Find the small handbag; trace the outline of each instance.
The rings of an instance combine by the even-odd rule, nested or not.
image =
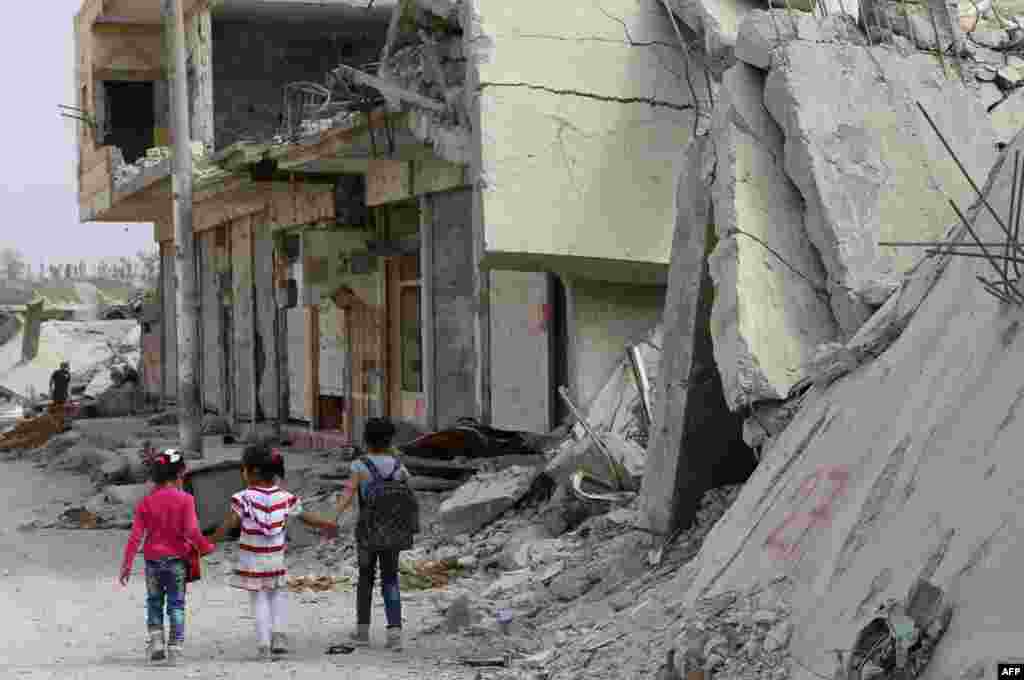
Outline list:
[[[201,579],[202,571],[201,554],[198,547],[190,544],[190,549],[188,557],[186,561],[187,569],[185,583],[191,583]]]

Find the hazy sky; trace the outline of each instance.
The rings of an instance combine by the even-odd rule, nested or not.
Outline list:
[[[0,129],[5,145],[0,171],[0,201],[4,214],[0,221],[0,248],[14,246],[23,252],[35,271],[41,261],[75,261],[110,255],[130,255],[141,249],[153,249],[152,226],[146,223],[119,225],[104,223],[79,223],[75,169],[76,155],[75,122],[59,115],[58,104],[75,106],[74,89],[73,20],[82,0],[46,0],[19,5],[18,15],[0,23],[0,61],[7,94],[0,115]]]

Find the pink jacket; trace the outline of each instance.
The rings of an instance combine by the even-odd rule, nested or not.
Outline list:
[[[213,544],[203,536],[199,529],[194,499],[190,494],[174,487],[160,487],[151,492],[136,506],[131,534],[125,548],[122,568],[130,569],[145,533],[144,560],[154,560],[166,557],[186,558],[190,552],[190,544],[197,546],[202,554],[208,554],[214,550]]]

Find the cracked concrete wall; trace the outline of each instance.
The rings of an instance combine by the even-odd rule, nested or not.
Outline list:
[[[964,208],[972,202],[975,194],[914,103],[922,103],[973,178],[983,177],[996,158],[996,133],[977,97],[954,78],[945,77],[938,62],[929,55],[917,53],[904,57],[894,50],[796,40],[783,46],[765,84],[764,104],[786,134],[785,169],[806,202],[806,232],[823,259],[828,274],[833,313],[845,334],[849,337],[886,298],[915,261],[915,250],[877,246],[878,241],[935,240],[956,217],[946,200],[947,196]]]
[[[551,316],[547,275],[543,273],[504,271],[492,271],[491,276],[490,303],[491,307],[491,385],[492,423],[497,427],[546,433],[551,428],[550,413],[552,393],[549,371],[549,337]]]
[[[316,25],[260,22],[243,23],[214,20],[213,25],[213,59],[215,143],[218,150],[242,139],[266,141],[276,135],[281,125],[283,87],[290,82],[305,81],[323,83],[328,72],[343,63],[359,66],[379,59],[386,27],[382,24],[376,32],[371,24],[367,26],[324,22]]]
[[[570,394],[577,406],[586,410],[623,360],[627,346],[639,343],[648,339],[661,320],[667,287],[658,285],[610,285],[606,282],[563,276],[569,302],[567,314]]]
[[[685,63],[667,14],[656,0],[622,0],[596,5],[523,0],[514,4],[496,0],[474,0],[467,5],[465,46],[471,72],[466,78],[479,111],[476,133],[481,141],[480,178],[486,258],[497,269],[559,269],[537,259],[594,258],[594,275],[601,269],[614,269],[622,262],[637,262],[665,272],[671,247],[674,181],[680,150],[689,139],[694,116],[683,73]]]
[[[794,420],[765,452],[761,463],[730,509],[706,538],[696,572],[680,573],[677,586],[687,592],[682,605],[784,576],[793,635],[787,652],[805,668],[797,677],[833,676],[836,659],[822,650],[850,648],[858,631],[872,618],[875,607],[889,598],[903,599],[914,580],[923,577],[944,590],[955,610],[951,624],[919,678],[979,677],[1007,652],[1024,628],[1024,615],[1015,596],[1024,555],[1020,518],[1020,489],[1024,487],[1024,459],[1019,454],[1024,425],[1020,410],[1024,347],[1020,313],[986,293],[975,277],[992,273],[984,259],[944,258],[926,258],[898,294],[900,304],[916,310],[900,337],[878,357],[832,385],[810,391]],[[1024,149],[1024,136],[1018,135],[1002,162],[989,199],[993,207],[1010,205],[1014,152]],[[987,210],[978,210],[976,228],[982,241],[1000,240],[1004,235]],[[934,286],[916,287],[938,268],[941,272]],[[951,230],[953,240],[971,241],[962,230]]]
[[[717,290],[711,321],[716,363],[721,374],[727,402],[733,410],[761,400],[785,398],[793,386],[805,377],[803,367],[819,344],[833,340],[838,335],[825,291],[825,272],[818,255],[808,240],[804,226],[804,200],[785,173],[782,132],[762,105],[765,77],[759,70],[740,61],[725,73],[712,124],[717,163],[712,188],[718,243],[710,259],[710,271]]]

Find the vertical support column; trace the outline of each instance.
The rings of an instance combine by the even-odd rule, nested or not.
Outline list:
[[[250,334],[251,350],[249,354],[251,375],[249,400],[251,417],[250,422],[249,435],[251,439],[255,440],[257,424],[258,406],[257,392],[259,379],[257,354],[261,349],[258,345],[258,337],[257,272],[256,264],[255,245],[256,234],[255,227],[255,219],[249,219],[249,259],[250,275],[248,283],[250,290],[250,313],[251,317]]]
[[[200,354],[196,338],[198,330],[198,303],[196,287],[192,209],[192,162],[189,130],[188,95],[184,17],[181,0],[165,0],[163,7],[164,28],[168,55],[165,63],[173,65],[173,86],[171,91],[172,113],[171,121],[174,147],[172,187],[175,234],[177,294],[176,309],[179,321],[178,326],[179,369],[178,384],[179,435],[183,449],[201,454],[202,448],[198,377]]]
[[[310,428],[315,431],[319,426],[319,305],[305,301],[304,306],[305,340],[307,344],[307,359],[305,369],[305,384],[306,388],[305,401],[306,414],[310,420]]]
[[[491,408],[491,366],[490,355],[491,351],[490,298],[490,272],[481,269],[485,248],[485,237],[482,195],[478,187],[473,187],[471,203],[471,231],[472,267],[475,303],[474,307],[476,360],[476,398],[480,423],[489,425],[492,421]]]
[[[424,398],[426,402],[426,426],[429,432],[437,429],[436,380],[436,334],[434,300],[434,279],[435,263],[434,232],[431,215],[431,203],[429,195],[419,197],[420,233],[421,306],[422,373]]]

